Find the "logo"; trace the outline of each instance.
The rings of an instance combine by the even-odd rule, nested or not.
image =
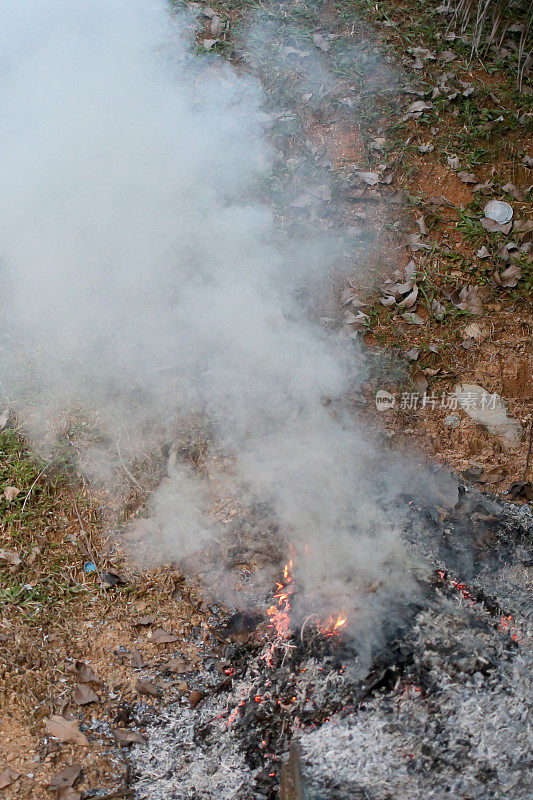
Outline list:
[[[384,390],[380,390],[376,392],[375,401],[376,407],[378,411],[386,411],[393,408],[395,404],[395,396]]]

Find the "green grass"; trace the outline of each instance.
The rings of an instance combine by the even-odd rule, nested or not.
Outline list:
[[[0,609],[4,613],[18,613],[27,623],[51,614],[55,617],[59,611],[59,605],[76,599],[80,594],[91,590],[91,586],[76,580],[75,574],[83,564],[83,555],[76,546],[75,527],[72,522],[74,497],[81,514],[87,511],[87,504],[79,488],[65,469],[65,463],[48,465],[32,452],[20,434],[11,429],[0,432],[0,488],[2,495],[0,502],[0,548],[17,552],[23,563],[14,568],[0,559]],[[6,486],[14,486],[21,491],[10,503],[2,496]]]

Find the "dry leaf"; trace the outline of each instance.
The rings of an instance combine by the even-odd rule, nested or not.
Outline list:
[[[8,503],[9,502],[13,501],[21,491],[19,488],[12,486],[7,486],[4,491],[4,496]]]
[[[493,193],[493,188],[494,184],[491,182],[487,182],[483,183],[479,183],[474,186],[473,189],[474,192],[483,194],[484,195],[489,195]]]
[[[211,19],[210,28],[210,32],[213,37],[218,37],[223,33],[225,25],[221,18],[215,14]]]
[[[431,206],[443,207],[452,208],[454,207],[452,203],[443,196],[441,195],[439,196],[431,196],[427,198],[426,205]]]
[[[482,226],[487,232],[492,233],[496,232],[505,234],[506,236],[511,230],[512,222],[510,222],[503,224],[498,223],[491,219],[485,217],[480,220]]]
[[[506,192],[506,193],[511,195],[514,199],[521,202],[524,198],[522,193],[515,185],[509,182],[502,187],[502,191]]]
[[[73,670],[75,673],[77,680],[81,683],[93,684],[99,686],[103,686],[103,681],[97,678],[90,666],[81,661],[76,661]]]
[[[516,220],[514,224],[514,233],[527,233],[533,231],[533,219],[529,220]]]
[[[407,243],[411,250],[415,252],[419,250],[431,250],[431,246],[421,241],[420,234],[409,234],[407,237]]]
[[[56,796],[56,800],[81,800],[81,794],[77,791],[70,787],[66,787],[58,790]]]
[[[415,361],[418,359],[420,351],[418,347],[412,347],[412,348],[404,353],[405,357],[411,361]]]
[[[481,483],[486,484],[494,484],[500,482],[504,477],[504,473],[500,467],[494,467],[490,469],[482,472],[479,476],[477,480]]]
[[[140,669],[144,667],[145,663],[141,655],[138,650],[133,650],[129,657],[130,664],[134,669]]]
[[[419,216],[421,217],[417,218],[416,222],[419,228],[421,235],[426,236],[429,232],[425,221],[424,216]]]
[[[378,173],[374,172],[357,172],[358,177],[359,177],[368,185],[373,186],[379,183],[380,177]]]
[[[148,638],[153,642],[158,645],[167,643],[171,643],[179,640],[179,637],[162,629],[157,629],[149,632]]]
[[[22,562],[17,552],[13,550],[0,549],[0,560],[5,561],[11,566],[19,566]]]
[[[407,113],[412,115],[416,115],[420,116],[424,111],[433,109],[433,104],[419,100],[410,104],[407,109]]]
[[[138,679],[135,685],[135,689],[138,694],[158,698],[161,696],[161,689],[152,682],[146,679]]]
[[[496,284],[504,288],[511,288],[516,286],[522,274],[520,266],[513,264],[499,273],[495,272],[493,277]]]
[[[74,764],[65,768],[55,775],[53,777],[47,788],[52,791],[67,787],[72,787],[81,775],[82,771],[82,768],[80,764]]]
[[[429,383],[423,371],[416,365],[414,365],[411,370],[410,376],[413,384],[419,393],[423,394],[429,386]]]
[[[171,660],[165,664],[164,669],[167,671],[177,674],[181,674],[195,671],[195,666],[184,659],[180,657]]]
[[[507,491],[511,498],[516,499],[522,499],[532,501],[533,499],[533,486],[531,481],[522,480],[512,483]]]
[[[431,309],[437,321],[441,321],[444,317],[445,313],[445,306],[437,300],[433,298],[431,305]]]
[[[135,619],[133,623],[136,626],[148,626],[152,624],[156,619],[156,614],[144,616]]]
[[[410,308],[415,305],[418,295],[418,288],[416,284],[415,284],[412,290],[398,305],[404,308]]]
[[[356,315],[349,311],[346,311],[344,315],[343,320],[344,324],[348,326],[354,330],[363,330],[368,326],[369,317],[360,311]]]
[[[457,289],[449,298],[455,307],[473,314],[481,314],[483,311],[483,307],[481,299],[479,296],[479,287],[470,285],[466,285],[458,293]]]
[[[457,175],[463,183],[472,184],[478,184],[478,179],[473,173],[469,173],[465,171],[459,171]]]
[[[490,256],[490,252],[488,250],[485,246],[482,246],[476,253],[477,256],[482,259],[486,258]]]
[[[9,411],[7,408],[0,416],[0,431],[4,429],[6,425],[9,418]]]
[[[191,708],[195,708],[200,702],[204,697],[203,693],[197,690],[192,690],[189,696],[189,701]]]
[[[0,774],[0,789],[6,788],[12,784],[16,780],[20,777],[20,773],[8,767]]]
[[[98,696],[87,683],[83,683],[76,686],[73,693],[73,701],[79,705],[84,705],[96,702],[101,702]]]
[[[112,732],[118,744],[125,746],[125,745],[136,744],[145,744],[147,740],[143,735],[135,731],[131,731],[126,729],[114,729]]]
[[[80,731],[78,722],[74,720],[68,720],[58,715],[52,715],[46,722],[46,728],[52,736],[63,742],[70,742],[84,746],[89,746],[89,742],[84,734]]]

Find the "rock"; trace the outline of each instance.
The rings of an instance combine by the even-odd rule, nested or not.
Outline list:
[[[503,399],[496,393],[491,394],[481,387],[474,384],[461,384],[455,387],[455,393],[459,404],[466,414],[486,428],[492,435],[497,436],[507,449],[515,449],[520,443],[523,436],[523,428],[519,421],[509,416]]]
[[[458,427],[461,421],[460,415],[456,414],[450,414],[445,418],[444,423],[447,427],[454,429]]]

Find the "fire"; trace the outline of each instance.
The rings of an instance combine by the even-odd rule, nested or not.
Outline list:
[[[287,639],[290,635],[291,628],[290,617],[291,597],[294,591],[292,570],[293,568],[293,560],[291,559],[284,565],[282,582],[276,582],[276,592],[273,598],[277,600],[277,605],[271,605],[267,612],[271,619],[270,627],[275,630],[278,638]]]
[[[273,652],[280,640],[286,640],[290,638],[291,632],[291,600],[294,593],[294,561],[292,557],[283,567],[281,580],[276,582],[276,591],[274,595],[277,605],[272,605],[266,610],[270,620],[269,627],[275,629],[277,639],[273,642],[266,660],[271,661]],[[347,624],[347,618],[340,613],[336,617],[332,615],[324,622],[318,620],[317,625],[318,630],[325,636],[339,635],[339,630]]]
[[[317,626],[323,635],[331,636],[335,635],[338,631],[338,629],[346,625],[347,619],[340,614],[339,614],[335,620],[335,616],[331,616],[324,622],[319,622]]]

